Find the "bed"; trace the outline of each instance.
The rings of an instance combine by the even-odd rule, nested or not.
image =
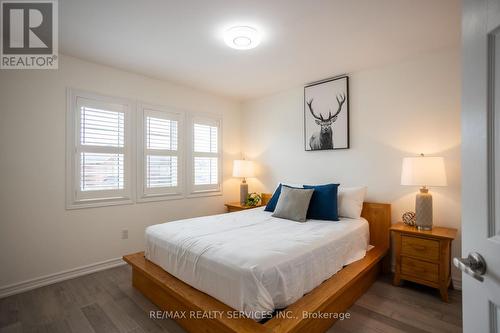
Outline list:
[[[145,257],[156,264],[175,277],[237,310],[244,312],[248,317],[259,320],[269,317],[277,309],[285,308],[319,285],[346,265],[363,258],[369,245],[369,230],[368,223],[364,218],[335,221],[309,220],[305,223],[295,222],[271,216],[271,212],[264,211],[264,207],[231,213],[177,221],[150,226],[146,230],[146,246]]]
[[[274,218],[262,208],[233,213],[166,223],[149,227],[146,232],[146,252],[128,255],[123,258],[133,267],[133,285],[162,309],[171,311],[175,310],[190,314],[199,313],[200,318],[174,318],[189,332],[293,332],[309,329],[324,331],[335,321],[335,317],[317,319],[318,316],[304,317],[304,313],[329,313],[345,311],[371,284],[379,272],[389,247],[390,205],[365,203],[361,219],[344,219],[338,222],[309,220],[306,224]],[[284,309],[285,317],[275,313],[275,309]],[[367,253],[368,244],[374,246]],[[239,310],[245,315],[235,315]],[[260,319],[270,319],[259,323]]]

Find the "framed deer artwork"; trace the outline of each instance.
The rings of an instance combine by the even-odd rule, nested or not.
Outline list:
[[[304,142],[306,151],[345,149],[349,149],[349,103],[348,80],[348,76],[342,76],[315,82],[304,87]]]

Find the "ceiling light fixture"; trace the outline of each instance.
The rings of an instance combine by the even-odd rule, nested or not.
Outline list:
[[[234,49],[245,50],[254,48],[260,44],[261,38],[260,34],[255,28],[248,26],[235,26],[226,30],[224,34],[224,40],[226,45]]]

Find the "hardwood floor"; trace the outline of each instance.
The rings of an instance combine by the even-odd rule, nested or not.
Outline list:
[[[133,333],[148,332],[160,332],[178,333],[185,332],[172,320],[149,319],[149,311],[158,309],[138,292],[131,287],[131,274],[128,265],[115,268],[55,284],[21,294],[0,299],[0,332],[94,332],[98,333],[127,332]],[[461,292],[453,290],[449,293],[450,304],[442,303],[436,290],[407,283],[402,287],[392,287],[389,277],[381,277],[349,310],[351,318],[336,323],[328,332],[332,333],[413,332],[462,332]]]

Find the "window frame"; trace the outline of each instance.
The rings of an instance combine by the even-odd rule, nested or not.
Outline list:
[[[67,102],[66,121],[66,210],[129,204],[153,201],[159,201],[188,198],[223,195],[223,122],[222,115],[215,113],[200,113],[181,110],[165,106],[154,105],[120,97],[116,97],[68,87],[66,91]],[[89,104],[101,108],[108,109],[101,104],[118,104],[123,106],[124,118],[124,147],[91,146],[100,152],[114,152],[121,149],[124,156],[124,188],[120,190],[107,190],[81,191],[80,166],[80,121],[79,98],[88,100]],[[177,190],[169,193],[158,191],[158,193],[145,193],[144,189],[147,158],[145,152],[145,109],[156,111],[160,114],[169,114],[178,116],[178,183]],[[194,185],[194,156],[216,156],[218,160],[217,173],[217,185]],[[194,126],[195,122],[218,127],[217,153],[194,153]]]
[[[222,117],[216,114],[202,113],[190,113],[187,122],[187,139],[188,137],[187,148],[187,171],[186,176],[187,182],[187,193],[186,197],[190,197],[213,196],[222,195],[223,191],[222,182],[223,163],[222,132]],[[218,174],[218,185],[194,185],[194,158],[198,156],[207,157],[218,157],[218,163],[217,168]],[[217,153],[194,153],[194,123],[206,124],[211,126],[215,125],[218,129],[217,136]]]
[[[108,96],[86,91],[69,88],[67,90],[66,139],[66,209],[73,209],[114,205],[130,204],[134,202],[135,188],[133,164],[134,141],[133,130],[135,119],[135,103],[129,99]],[[97,106],[105,109],[109,109],[109,104],[122,105],[124,110],[114,110],[124,113],[124,146],[120,147],[92,146],[87,148],[81,145],[80,138],[80,124],[81,119],[79,106],[82,105],[83,100],[87,100],[84,104],[89,105]],[[97,153],[117,152],[123,153],[124,173],[124,189],[114,190],[81,191],[80,185],[81,159],[80,154],[86,151]],[[106,103],[108,106],[103,107]]]
[[[155,105],[144,103],[139,103],[137,110],[138,117],[137,126],[137,182],[137,202],[161,201],[168,200],[179,199],[184,198],[185,190],[185,177],[186,171],[184,150],[185,142],[185,112],[180,110],[165,106]],[[178,160],[177,175],[178,186],[171,191],[158,189],[147,189],[146,186],[147,155],[152,155],[147,153],[146,142],[146,119],[148,113],[154,116],[152,117],[174,120],[178,120],[177,132],[178,130],[177,145],[177,154],[170,154],[165,150],[158,150],[158,155],[173,156],[177,156]]]

